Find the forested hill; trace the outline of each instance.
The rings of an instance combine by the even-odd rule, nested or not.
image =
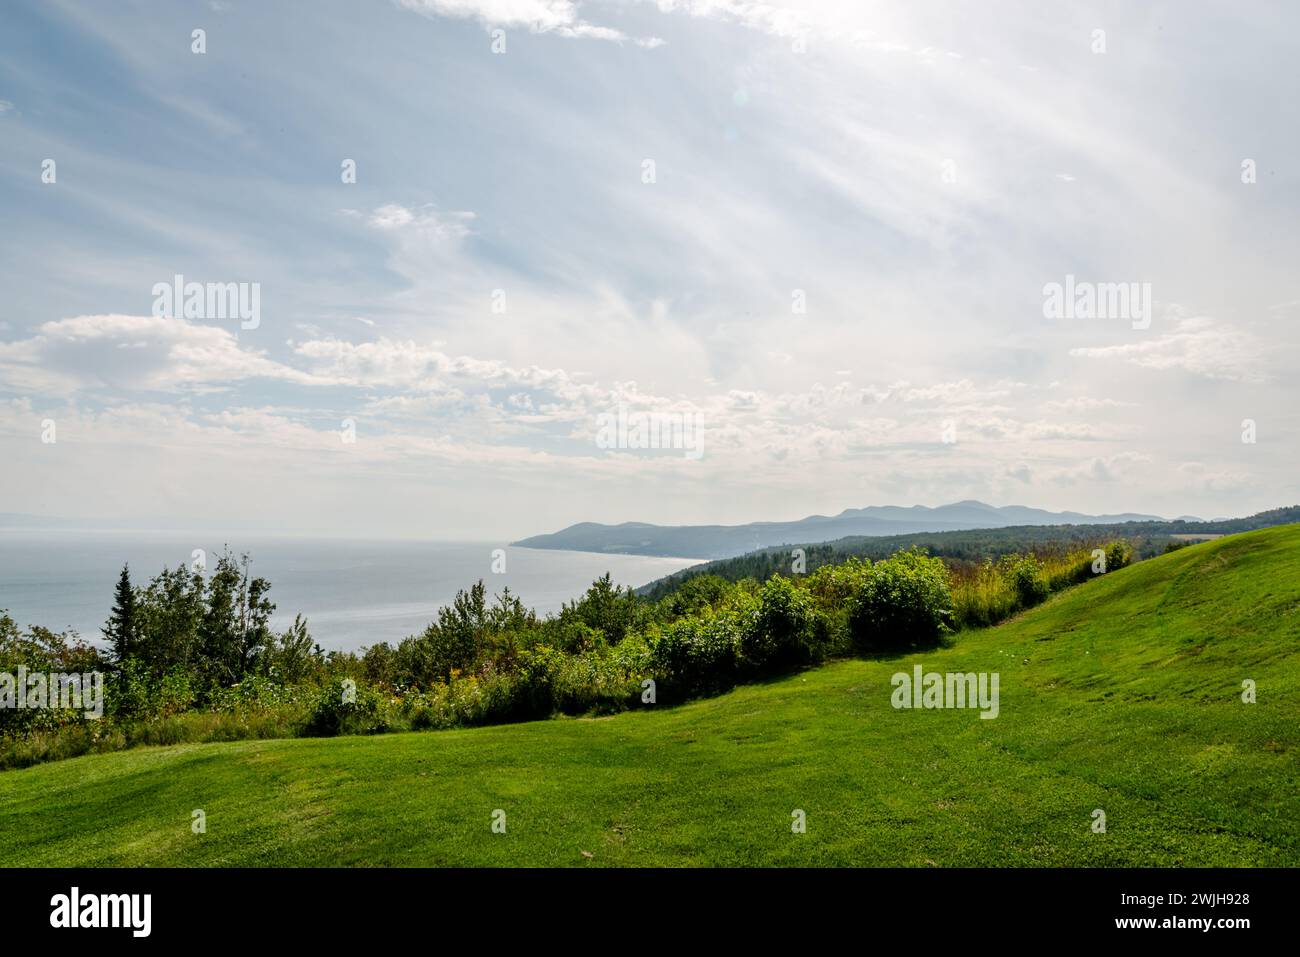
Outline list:
[[[1300,505],[1264,511],[1248,517],[1210,521],[1131,521],[1100,525],[1063,524],[1051,525],[1029,525],[878,536],[851,536],[821,543],[783,544],[697,565],[640,587],[636,593],[658,600],[692,578],[709,573],[734,582],[749,577],[763,581],[776,573],[791,574],[795,549],[803,549],[804,572],[851,557],[863,557],[878,560],[914,545],[927,549],[929,553],[949,560],[974,562],[1015,552],[1054,547],[1076,547],[1115,538],[1126,538],[1133,544],[1136,558],[1147,558],[1164,551],[1172,543],[1182,541],[1181,536],[1217,536],[1300,522]]]
[[[792,522],[758,522],[741,525],[662,526],[633,522],[611,525],[588,522],[577,524],[555,533],[533,536],[511,544],[522,547],[711,559],[734,557],[754,550],[801,542],[828,542],[850,536],[884,536],[1017,526],[1110,524],[1137,521],[1164,521],[1159,516],[1128,513],[1113,515],[1090,515],[1074,512],[1054,512],[1022,506],[996,507],[970,500],[937,507],[917,506],[875,506],[846,510],[835,516],[814,515]]]

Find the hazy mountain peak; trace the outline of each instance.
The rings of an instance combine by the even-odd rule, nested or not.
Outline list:
[[[733,556],[756,549],[787,544],[810,544],[850,536],[876,536],[1003,527],[1014,525],[1099,524],[1133,521],[1164,521],[1158,516],[1129,513],[1114,515],[1091,515],[1075,512],[1052,512],[1038,508],[1014,505],[998,507],[970,499],[936,507],[884,505],[847,509],[833,517],[815,515],[788,522],[754,522],[741,525],[662,526],[634,521],[615,525],[584,522],[554,533],[529,537],[513,544],[525,547],[714,559]]]

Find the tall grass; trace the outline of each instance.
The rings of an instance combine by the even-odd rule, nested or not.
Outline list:
[[[1134,551],[1126,541],[1118,540],[1070,550],[1044,549],[1024,554],[1003,555],[995,564],[990,558],[979,564],[956,565],[949,569],[954,621],[958,628],[984,627],[1003,621],[1020,611],[1040,603],[1052,593],[1129,564]]]
[[[148,720],[117,723],[107,719],[34,732],[24,736],[0,738],[0,770],[22,767],[89,754],[123,750],[143,745],[171,745],[185,743],[204,743],[301,736],[307,718],[300,706],[285,706],[276,709],[243,713],[195,711]]]

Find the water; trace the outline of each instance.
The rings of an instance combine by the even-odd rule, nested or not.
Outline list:
[[[270,597],[277,605],[273,626],[282,630],[299,610],[307,617],[312,637],[326,649],[352,650],[381,641],[394,642],[421,631],[456,594],[482,577],[491,595],[508,585],[529,606],[544,614],[579,596],[593,580],[608,571],[616,583],[636,587],[690,565],[696,560],[505,547],[505,574],[492,572],[492,553],[501,543],[374,541],[242,537],[230,542],[232,552],[249,552],[253,573],[272,582]],[[72,627],[85,638],[98,640],[111,608],[114,590],[123,562],[129,562],[133,583],[139,585],[166,566],[189,565],[194,548],[205,549],[210,569],[226,544],[220,536],[166,533],[0,530],[0,604],[20,625],[39,624],[57,631]]]

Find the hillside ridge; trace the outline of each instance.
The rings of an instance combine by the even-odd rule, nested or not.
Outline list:
[[[0,832],[0,865],[46,865],[552,865],[1295,866],[1300,863],[1294,732],[1300,719],[1300,528],[1288,525],[1197,544],[1067,590],[1005,625],[961,634],[948,648],[880,660],[848,660],[672,708],[638,710],[602,720],[566,720],[365,738],[299,739],[136,749],[0,773],[0,798],[10,825]],[[890,707],[891,676],[920,665],[929,672],[1000,672],[1000,711],[995,721],[970,710],[901,710]],[[199,806],[207,814],[208,834],[191,834],[190,811]],[[509,837],[490,832],[493,809],[509,815]],[[807,813],[807,834],[790,834],[791,808]],[[1108,822],[1104,835],[1090,829],[1099,808]],[[1243,702],[1244,681],[1257,688],[1257,703]]]

